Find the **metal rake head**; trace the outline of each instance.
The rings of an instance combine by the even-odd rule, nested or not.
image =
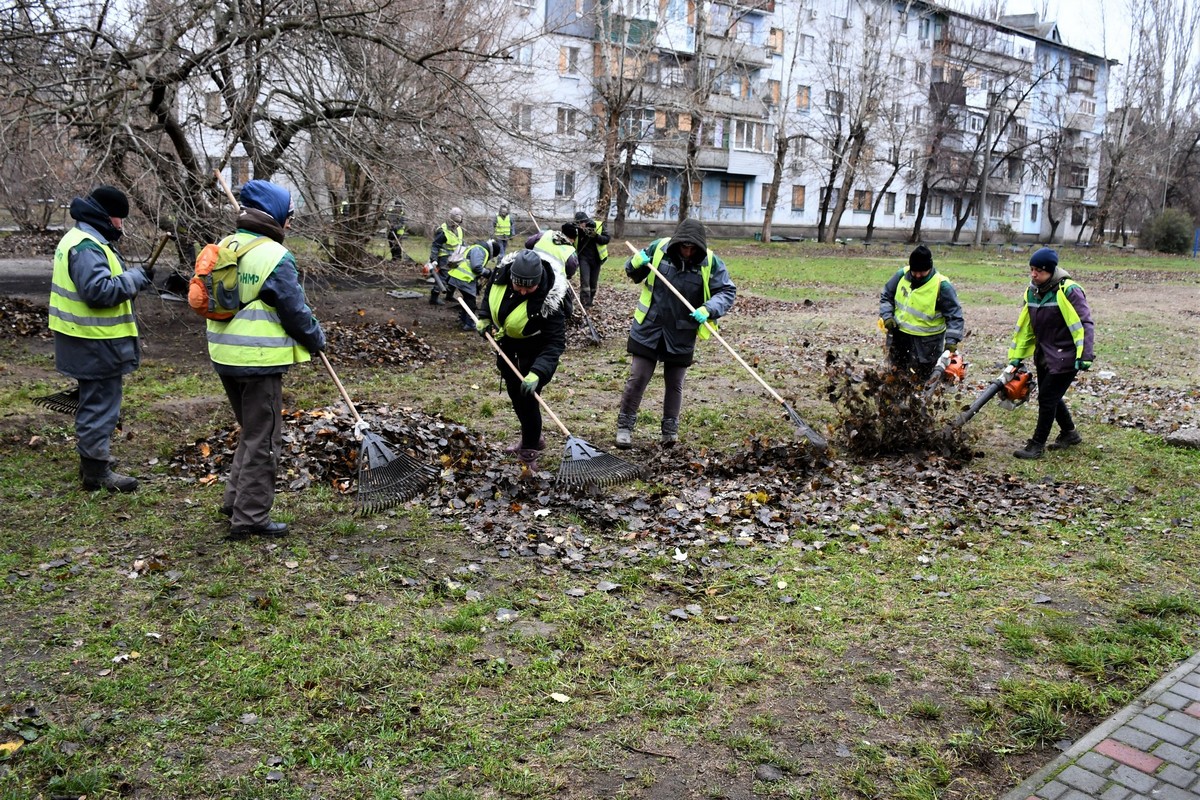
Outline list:
[[[792,407],[791,404],[784,404],[790,421],[796,426],[798,433],[806,439],[816,450],[825,451],[828,447],[828,443],[824,436],[819,433],[805,422]]]
[[[417,461],[404,452],[394,452],[380,437],[366,432],[362,443],[359,462],[357,505],[358,512],[364,515],[384,510],[409,500],[421,494],[437,479],[439,472],[437,468]]]
[[[32,398],[33,403],[55,412],[72,415],[77,414],[80,396],[78,386],[71,389],[61,391],[50,395]]]
[[[602,486],[611,485],[639,478],[642,474],[641,467],[596,449],[583,439],[571,436],[567,439],[556,482],[572,487]]]

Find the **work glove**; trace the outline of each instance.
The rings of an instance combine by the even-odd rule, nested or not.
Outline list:
[[[482,280],[486,280],[490,279],[493,273],[492,269],[484,268],[480,273],[478,277]]]
[[[536,391],[540,380],[537,374],[531,371],[523,378],[521,386],[521,391],[527,395]]]
[[[477,333],[482,337],[484,337],[494,329],[494,325],[490,319],[481,318],[476,321],[475,328]]]
[[[1089,360],[1080,359],[1076,359],[1074,363],[1074,367],[1076,371],[1085,371],[1089,370],[1093,362]]]
[[[694,310],[691,314],[692,319],[696,321],[699,324],[704,324],[709,319],[710,314],[706,306],[700,306]]]
[[[887,330],[892,331],[897,329],[898,325],[894,318],[885,318],[883,321],[884,326]]]
[[[141,268],[146,278],[148,284],[152,284],[154,279],[155,269],[153,264],[148,263],[141,266]]]
[[[1021,359],[1013,359],[1008,362],[1011,367],[1015,368],[1020,368],[1022,361]]]
[[[956,353],[958,346],[958,342],[946,342],[945,349],[951,353]]]

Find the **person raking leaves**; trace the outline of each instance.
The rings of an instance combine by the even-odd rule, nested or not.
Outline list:
[[[516,366],[522,377],[517,376],[498,354],[497,366],[520,424],[520,438],[506,448],[506,452],[515,453],[521,464],[531,473],[538,470],[537,460],[545,446],[541,408],[534,393],[540,391],[553,377],[566,344],[564,300],[566,293],[566,277],[559,266],[532,250],[525,249],[506,257],[494,273],[483,297],[476,330],[482,335],[491,333],[504,353]]]

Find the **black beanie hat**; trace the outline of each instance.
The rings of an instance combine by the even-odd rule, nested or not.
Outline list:
[[[586,223],[590,221],[590,219],[586,213],[582,211],[577,211],[574,216],[574,220],[576,224],[582,223]]]
[[[1033,253],[1030,260],[1030,266],[1037,268],[1042,271],[1053,273],[1058,264],[1058,255],[1052,248],[1043,247]]]
[[[510,277],[512,285],[523,288],[536,286],[540,284],[543,273],[542,259],[532,250],[521,250],[514,258],[510,267]]]
[[[119,189],[110,185],[102,185],[93,190],[90,196],[109,216],[123,219],[129,217],[129,204],[127,196]]]
[[[933,267],[933,263],[931,251],[925,245],[918,245],[911,253],[909,257],[909,264],[910,270],[923,271],[931,270]]]

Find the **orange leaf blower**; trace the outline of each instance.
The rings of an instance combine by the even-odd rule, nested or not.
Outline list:
[[[933,370],[925,385],[924,395],[929,398],[943,380],[950,383],[959,383],[965,378],[966,366],[963,358],[959,353],[945,350],[934,366]]]
[[[985,405],[997,395],[1001,396],[1000,404],[1010,410],[1028,401],[1035,384],[1034,375],[1022,366],[1014,366],[1010,364],[994,379],[985,388],[968,408],[959,414],[950,425],[951,428],[960,428],[976,414]]]

